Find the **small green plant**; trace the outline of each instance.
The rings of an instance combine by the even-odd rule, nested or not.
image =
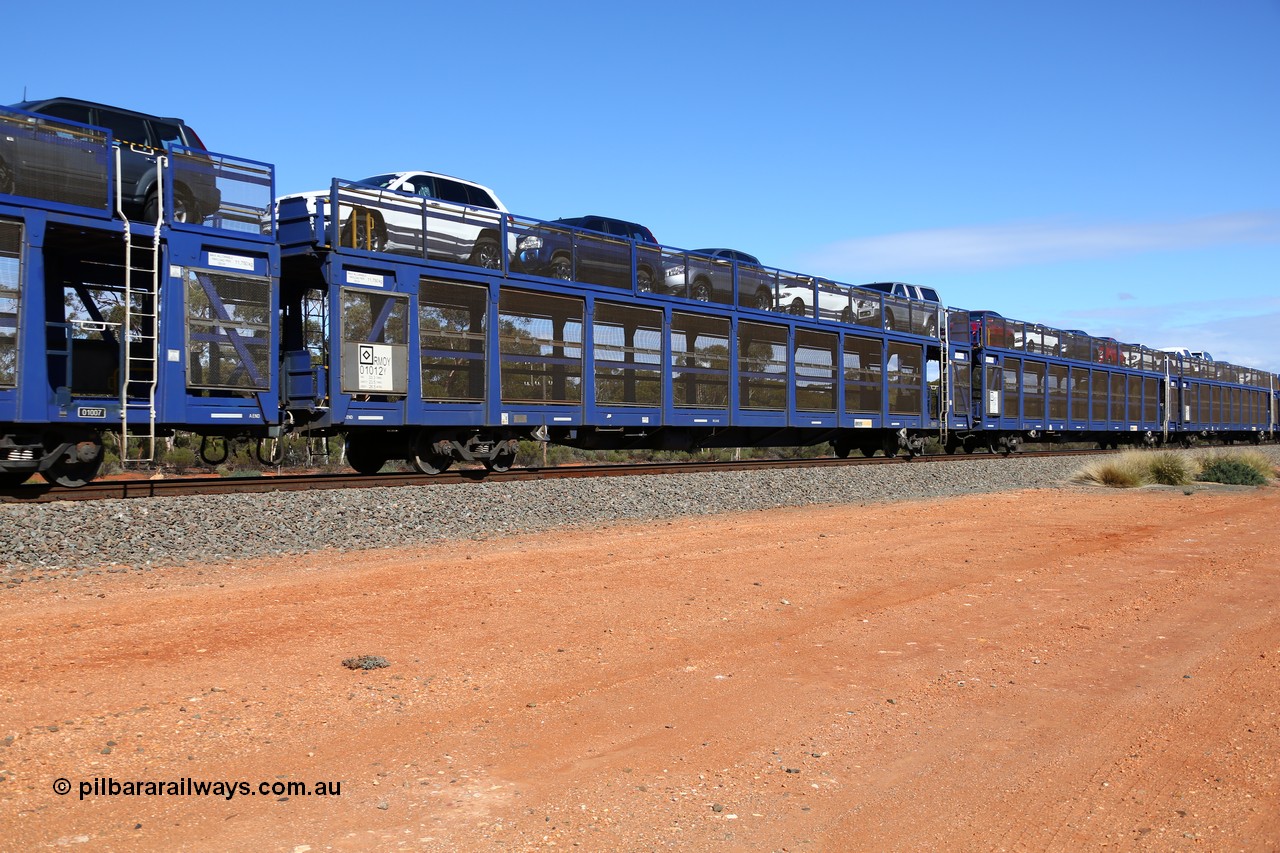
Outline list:
[[[166,466],[178,470],[183,470],[196,467],[198,462],[196,452],[190,448],[184,447],[175,447],[164,455],[163,461]]]
[[[228,478],[248,478],[263,477],[263,472],[258,469],[232,467],[224,464],[217,467],[216,471],[221,477]]]
[[[1220,456],[1207,459],[1196,479],[1207,482],[1215,482],[1230,485],[1242,485],[1259,486],[1267,483],[1267,477],[1246,461],[1233,456]]]
[[[1266,480],[1277,476],[1276,467],[1272,460],[1264,453],[1258,450],[1240,449],[1230,452],[1230,457],[1236,459],[1258,471]]]

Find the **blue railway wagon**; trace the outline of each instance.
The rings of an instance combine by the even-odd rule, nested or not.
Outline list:
[[[989,315],[973,322],[971,334],[982,368],[973,399],[975,421],[981,433],[963,437],[966,442],[1009,451],[1023,441],[1089,441],[1108,448],[1124,444],[1153,446],[1176,440],[1186,445],[1213,434],[1225,440],[1260,440],[1273,434],[1276,424],[1268,400],[1272,378],[1263,372],[1222,364],[1184,366],[1178,357],[1144,347]]]
[[[569,281],[527,274],[508,255],[489,269],[431,257],[427,239],[395,254],[367,251],[349,222],[346,182],[334,181],[328,204],[287,198],[278,209],[283,276],[285,404],[295,429],[314,435],[346,434],[350,463],[360,471],[376,471],[389,459],[405,459],[424,472],[440,471],[456,460],[479,460],[494,471],[509,467],[522,437],[583,447],[691,449],[707,447],[815,444],[830,440],[837,453],[919,452],[927,434],[970,426],[967,314],[954,319],[965,334],[949,345],[936,307],[920,309],[919,321],[892,332],[868,309],[860,326],[842,322],[838,304],[800,316],[771,309],[781,291],[836,286],[776,270],[732,268],[732,295],[717,303],[643,289],[648,278],[636,278],[639,259],[660,254],[666,264],[689,263],[680,250],[629,244],[631,276],[593,280],[585,267],[569,269]],[[593,233],[507,215],[500,225],[499,245],[518,246],[525,235],[570,230],[575,259],[589,254]],[[404,232],[426,234],[447,228],[438,209],[421,208],[422,223]],[[957,380],[964,384],[963,402],[952,410]],[[882,313],[884,294],[868,294]],[[462,246],[455,257],[481,257]],[[762,301],[762,286],[774,293]]]
[[[95,475],[103,457],[103,435],[109,430],[129,436],[123,449],[136,458],[151,459],[156,438],[180,429],[207,436],[264,435],[278,428],[278,249],[268,222],[274,186],[270,165],[179,147],[168,150],[163,171],[163,211],[172,211],[174,188],[190,180],[216,181],[223,193],[222,206],[198,222],[131,223],[120,214],[111,171],[114,147],[108,131],[0,109],[0,123],[7,132],[28,134],[41,169],[17,177],[0,196],[0,483],[17,484],[37,472],[59,485],[81,485]]]
[[[1171,408],[1171,419],[1189,443],[1202,438],[1215,438],[1226,441],[1259,441],[1270,436],[1276,429],[1275,408],[1275,377],[1260,370],[1178,354],[1168,354],[1174,404]]]

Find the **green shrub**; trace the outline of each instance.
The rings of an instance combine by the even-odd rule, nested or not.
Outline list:
[[[110,449],[104,449],[103,460],[97,476],[101,476],[119,473],[122,469],[119,457],[115,451]]]
[[[259,469],[245,468],[235,468],[224,465],[220,465],[216,470],[219,475],[225,478],[254,478],[263,476],[263,471]]]
[[[1267,483],[1267,476],[1260,472],[1246,461],[1234,456],[1217,456],[1206,460],[1197,478],[1202,481],[1221,483],[1231,485],[1244,485],[1259,486]]]
[[[1266,480],[1276,476],[1276,466],[1266,454],[1258,450],[1241,449],[1233,451],[1229,454],[1231,458],[1236,459],[1254,469]]]
[[[188,447],[176,447],[164,454],[163,464],[177,470],[184,470],[190,468],[196,467],[198,462],[196,451]]]

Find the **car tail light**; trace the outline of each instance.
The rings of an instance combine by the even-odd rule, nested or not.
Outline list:
[[[187,134],[194,144],[192,147],[204,150],[208,150],[203,142],[195,131],[189,127],[185,128]]]

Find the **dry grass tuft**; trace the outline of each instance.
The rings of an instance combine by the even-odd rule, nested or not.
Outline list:
[[[1140,458],[1145,455],[1139,451],[1129,451],[1114,457],[1090,463],[1071,477],[1073,482],[1088,485],[1096,485],[1117,488],[1133,488],[1144,484],[1144,466]]]
[[[1071,481],[1081,484],[1121,488],[1130,488],[1153,484],[1186,486],[1197,480],[1237,484],[1263,484],[1277,475],[1276,467],[1265,454],[1254,450],[1214,450],[1194,454],[1165,450],[1130,450],[1116,456],[1090,463],[1072,476]]]
[[[1187,485],[1194,481],[1197,472],[1195,463],[1184,454],[1166,450],[1143,452],[1148,482],[1163,485]]]

